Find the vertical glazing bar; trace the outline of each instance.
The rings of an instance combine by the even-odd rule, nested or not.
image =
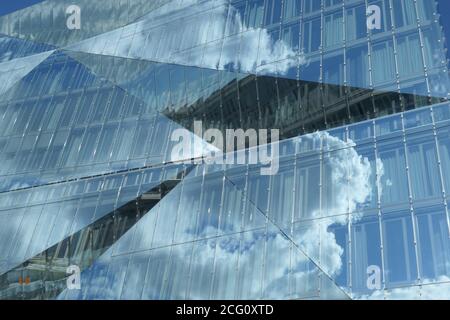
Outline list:
[[[325,176],[324,173],[325,168],[324,159],[324,146],[323,135],[320,135],[320,154],[319,159],[320,173],[319,182],[320,180],[319,191],[319,219],[315,219],[317,220],[312,223],[319,223],[319,234],[318,239],[319,243],[318,244],[319,248],[318,257],[318,263],[317,261],[318,266],[321,266],[321,258],[322,254],[321,241],[321,229],[320,224],[324,222],[322,222],[324,207],[324,191],[323,189]],[[321,280],[322,282],[321,276],[322,276],[319,272],[318,279],[318,286],[317,291],[319,299],[321,296]]]
[[[320,98],[320,102],[324,120],[324,127],[328,129],[328,124],[324,100],[324,72],[323,68],[324,62],[324,25],[325,21],[324,14],[324,1],[326,0],[319,0],[321,1],[321,5],[320,10],[321,11],[320,18],[320,44],[319,48],[320,54],[320,67],[319,76]]]
[[[436,154],[438,162],[438,166],[440,178],[441,189],[442,193],[441,193],[446,216],[447,227],[449,236],[450,236],[450,223],[449,210],[447,200],[447,192],[445,184],[445,179],[443,170],[442,165],[442,160],[439,145],[439,140],[436,127],[435,116],[433,107],[430,108],[430,109],[432,120],[432,124],[434,140],[436,150]]]
[[[413,193],[412,190],[410,160],[409,162],[407,143],[407,137],[406,133],[405,124],[404,114],[402,112],[401,117],[402,124],[403,144],[405,159],[406,170],[408,185],[408,190],[410,211],[412,226],[415,255],[415,259],[417,272],[417,280],[420,285],[422,280],[421,275],[421,268],[419,260],[418,240],[417,235],[417,226],[414,205]]]
[[[247,207],[246,206],[250,201],[247,195],[248,191],[249,175],[249,167],[247,164],[245,172],[245,185],[244,190],[241,197],[241,213],[240,211],[241,219],[241,223],[239,231],[239,253],[237,256],[236,266],[235,269],[236,279],[235,288],[234,299],[243,299],[243,297],[239,296],[239,292],[241,288],[241,284],[239,281],[240,271],[239,266],[240,268],[240,259],[243,247],[244,229],[245,220],[245,216],[247,212]],[[240,191],[237,189],[236,187],[236,191]]]
[[[221,196],[220,200],[218,216],[218,223],[215,238],[218,239],[220,235],[221,221],[223,210],[224,204],[225,190],[226,176],[225,168],[224,170],[222,180]],[[211,281],[209,293],[209,300],[211,300],[215,298],[214,293],[213,294],[214,287],[216,263],[216,257],[217,253],[218,241],[215,241],[213,264],[211,271]]]
[[[173,229],[168,260],[168,266],[165,271],[163,277],[163,282],[162,287],[164,292],[165,290],[167,295],[166,295],[161,298],[165,299],[170,299],[173,297],[169,296],[168,287],[168,280],[169,272],[172,271],[173,254],[175,243],[175,235],[178,222],[178,218],[180,214],[181,210],[181,202],[183,195],[185,184],[186,175],[186,171],[184,171],[179,185],[174,188],[171,192],[177,190],[175,189],[180,188],[180,193],[178,197],[178,203],[176,212],[176,216]],[[186,166],[182,169],[186,170]]]
[[[396,72],[396,80],[397,90],[400,96],[401,97],[401,93],[400,82],[399,62],[397,40],[396,31],[395,20],[395,16],[393,6],[393,2],[391,1],[397,1],[395,0],[389,0],[389,7],[391,16],[392,28],[392,36],[394,52],[394,57]],[[405,111],[405,107],[403,99],[401,98],[400,97],[401,106],[403,111]]]
[[[298,164],[299,158],[298,160],[298,155],[296,152],[294,159],[294,166],[292,198],[291,218],[290,225],[291,223],[290,234],[291,239],[294,239],[294,227],[296,210],[296,206],[298,202],[296,198],[297,190],[300,187],[297,185],[298,179]],[[289,248],[289,254],[290,258],[289,265],[288,290],[288,294],[289,298],[294,299],[295,297],[292,287],[293,260],[295,262],[295,258],[294,254],[295,250],[293,241],[290,241]]]
[[[196,217],[196,222],[194,227],[195,233],[195,237],[192,242],[193,243],[191,252],[190,257],[189,269],[189,273],[187,281],[187,287],[185,299],[189,299],[192,279],[192,262],[194,254],[194,251],[196,243],[199,239],[198,238],[198,229],[200,222],[201,210],[205,191],[204,186],[205,185],[206,169],[205,165],[202,165],[198,167],[197,168],[202,170],[201,175],[202,173],[202,177],[200,189],[200,197],[197,210]]]
[[[384,170],[382,167],[383,165],[379,157],[377,136],[376,131],[376,122],[372,120],[374,150],[375,157],[376,173],[377,200],[377,212],[379,226],[380,246],[381,263],[382,277],[381,281],[382,285],[382,289],[385,300],[387,291],[386,286],[386,276],[388,271],[385,266],[384,255],[384,235],[383,230],[382,207],[382,196],[381,191],[382,189],[381,180]]]
[[[345,167],[346,169],[346,186],[347,208],[347,219],[348,225],[347,223],[348,241],[347,246],[348,268],[348,277],[349,295],[352,299],[353,295],[352,268],[353,264],[352,259],[352,228],[353,214],[350,209],[350,167],[349,169],[350,161],[350,154],[349,156],[350,148],[350,144],[349,142],[350,138],[349,133],[349,129],[347,126],[345,129],[345,140],[346,146],[345,150],[346,156],[345,158],[347,162]]]
[[[427,66],[426,59],[425,51],[424,50],[425,46],[423,36],[422,24],[420,20],[419,10],[418,7],[417,0],[413,0],[414,2],[414,8],[416,16],[416,24],[418,31],[419,34],[420,48],[421,55],[425,81],[426,81],[428,98],[430,101],[431,97],[430,82],[429,80],[428,73],[429,66]]]
[[[265,276],[266,272],[265,268],[267,263],[267,246],[269,231],[269,223],[273,223],[270,220],[269,215],[271,214],[270,211],[271,202],[273,185],[273,175],[269,176],[269,181],[267,191],[267,208],[265,214],[265,221],[264,244],[264,248],[262,254],[263,254],[262,267],[261,289],[260,294],[260,298],[264,300],[265,290]]]

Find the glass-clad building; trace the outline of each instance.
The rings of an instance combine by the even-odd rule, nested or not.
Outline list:
[[[450,92],[448,48],[450,5],[444,0],[144,0],[47,0],[0,17],[0,299],[450,299]],[[263,175],[264,163],[224,163],[205,161],[210,153],[218,154],[217,141],[200,134],[199,130],[227,136],[229,131],[256,132],[278,130],[278,135],[252,145],[251,139],[226,151],[232,159],[269,148],[277,170]],[[181,130],[193,143],[193,153],[173,156],[180,142],[172,136]]]

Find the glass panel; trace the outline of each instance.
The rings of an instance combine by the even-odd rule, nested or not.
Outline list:
[[[373,289],[368,287],[367,285],[369,270],[372,275],[372,269],[381,271],[383,266],[381,254],[380,225],[378,216],[374,214],[368,214],[363,216],[360,220],[352,224],[352,245],[351,249],[352,261],[351,272],[352,286],[352,290],[359,295],[366,294],[373,294]],[[381,277],[379,280],[383,280]],[[380,281],[380,287],[382,284]]]
[[[372,45],[372,67],[373,81],[375,85],[382,85],[392,83],[396,76],[395,61],[393,42],[389,40],[384,42],[376,43]]]
[[[334,12],[330,14],[326,14],[324,17],[323,44],[325,48],[335,47],[333,46],[341,45],[343,40],[343,16],[342,11]]]
[[[365,16],[366,18],[366,9],[365,5],[358,5],[358,6],[346,10],[346,40],[350,41],[362,38],[366,36],[367,30],[367,26]]]
[[[160,276],[165,273],[166,269],[168,265],[170,253],[171,248],[169,247],[164,248],[152,250],[150,256],[147,270],[145,279],[145,283],[142,295],[142,299],[155,300],[162,299],[161,294],[163,289],[164,283],[164,277]]]
[[[242,233],[240,238],[239,262],[237,272],[238,282],[237,284],[236,299],[248,298],[251,299],[259,299],[261,296],[262,285],[264,252],[264,245],[265,234],[264,230]]]
[[[9,259],[11,259],[11,262],[19,263],[23,261],[27,258],[27,250],[29,246],[40,217],[43,206],[35,206],[27,209],[27,212],[25,213],[17,233],[15,236],[14,245],[11,249]]]
[[[389,288],[415,283],[417,280],[417,271],[416,256],[414,247],[413,228],[411,216],[409,212],[391,212],[385,211],[382,220],[384,264],[385,263],[384,277],[386,281],[386,286]]]
[[[51,246],[55,244],[68,236],[71,230],[71,227],[76,215],[79,203],[79,200],[68,201],[62,202],[60,206],[60,210],[56,219],[55,220],[50,232],[48,242],[48,246]]]
[[[264,271],[262,295],[263,299],[285,299],[289,298],[289,278],[290,264],[286,262],[290,260],[290,242],[278,233],[276,232],[276,228],[271,228],[267,233],[265,241],[266,241],[266,245],[264,255]]]
[[[130,262],[127,269],[125,278],[123,282],[123,287],[120,299],[135,300],[140,299],[142,292],[144,284],[146,271],[148,265],[149,255],[147,252],[142,254],[135,254],[130,258]]]
[[[52,228],[60,210],[60,206],[59,202],[54,204],[49,204],[45,205],[40,216],[39,220],[38,220],[27,252],[27,256],[31,257],[48,248],[49,233],[49,229]]]
[[[392,139],[394,140],[384,141],[379,143],[379,147],[378,156],[381,161],[382,166],[379,174],[383,173],[381,180],[381,185],[382,191],[381,202],[386,205],[404,202],[408,202],[408,186],[406,170],[406,162],[404,148],[400,139]]]
[[[18,232],[24,213],[22,209],[15,209],[17,210],[5,211],[0,211],[0,255],[4,260],[8,257],[10,252],[10,248],[17,244],[13,241],[22,241],[22,239],[16,237],[16,233]],[[0,267],[0,272],[4,270]]]
[[[210,240],[202,240],[194,243],[194,247],[192,253],[190,273],[190,279],[187,297],[194,300],[209,298],[212,279],[212,274],[214,262],[216,246],[217,244],[215,238]]]
[[[415,200],[433,197],[438,197],[442,194],[441,185],[441,178],[438,166],[438,162],[435,139],[431,132],[428,134],[414,135],[410,135],[407,137],[408,153],[408,158],[410,173],[412,193]]]
[[[216,244],[216,250],[214,262],[214,275],[213,279],[211,299],[226,299],[230,300],[235,298],[237,284],[236,269],[238,265],[239,247],[239,235],[234,237],[230,237],[218,238]]]
[[[444,208],[445,207],[438,206],[434,207],[429,207],[421,208],[416,210],[416,216],[418,233],[419,249],[419,260],[422,278],[429,282],[432,279],[438,279],[442,276],[447,276],[450,271],[450,238],[448,232],[447,218]]]

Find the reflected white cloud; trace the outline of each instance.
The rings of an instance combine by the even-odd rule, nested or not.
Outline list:
[[[334,225],[347,225],[350,218],[354,224],[361,219],[362,215],[358,210],[359,206],[365,203],[373,192],[371,182],[372,171],[368,159],[358,154],[353,141],[345,142],[326,133],[316,133],[301,137],[300,143],[319,146],[326,141],[329,150],[335,150],[326,154],[325,174],[329,177],[329,186],[332,190],[327,200],[332,205],[326,210],[316,210],[307,216],[317,220],[311,224],[307,224],[299,230],[294,233],[293,241],[300,246],[302,252],[298,251],[296,264],[290,266],[286,263],[282,263],[271,269],[272,281],[265,284],[266,288],[274,289],[281,285],[279,293],[273,296],[281,298],[286,291],[282,284],[290,270],[292,279],[304,282],[322,272],[334,279],[341,274],[343,266],[343,256],[344,250],[337,242],[335,235],[330,227]],[[286,244],[287,240],[279,234],[275,233],[273,238],[269,239],[268,247],[274,248],[280,261],[290,261],[290,252]],[[248,254],[242,254],[242,267],[253,269],[251,250],[256,249],[256,243],[248,242]],[[382,161],[377,160],[378,183],[384,175],[384,167]],[[310,258],[321,269],[313,268],[309,270],[305,269],[305,263],[310,262]],[[224,251],[223,261],[233,261],[231,252]],[[379,192],[381,197],[381,188]],[[284,230],[289,234],[288,230]]]
[[[212,1],[188,0],[190,1],[178,1],[165,5],[150,13],[134,24],[86,40],[68,47],[70,50],[123,57],[146,59],[153,61],[178,64],[223,70],[235,70],[246,73],[251,72],[286,74],[290,68],[296,67],[298,63],[306,63],[303,55],[296,52],[284,40],[276,39],[264,28],[255,28],[247,26],[243,20],[241,14],[232,6],[228,8],[228,1],[224,0]],[[216,41],[225,38],[225,40]]]
[[[335,189],[333,207],[329,212],[330,216],[310,225],[301,232],[295,234],[294,241],[301,247],[300,251],[273,226],[269,226],[268,233],[263,229],[241,233],[236,236],[226,236],[195,243],[195,252],[189,239],[194,239],[191,227],[176,229],[185,233],[186,244],[176,245],[173,249],[148,251],[150,259],[156,259],[155,252],[166,262],[164,268],[169,268],[166,258],[170,255],[171,265],[180,266],[189,263],[190,274],[197,280],[189,289],[188,295],[189,299],[206,299],[210,297],[211,280],[209,276],[197,276],[211,274],[214,262],[221,264],[215,268],[229,275],[229,281],[245,281],[245,297],[261,298],[261,294],[273,297],[284,297],[288,295],[287,280],[310,285],[297,292],[300,296],[307,296],[318,292],[317,276],[325,271],[324,279],[330,277],[335,278],[341,271],[343,265],[342,258],[343,250],[337,242],[335,236],[329,229],[330,225],[347,223],[349,216],[342,213],[354,210],[369,197],[371,191],[370,182],[370,164],[346,143],[326,134],[327,142],[334,147],[347,147],[340,151],[331,153],[328,162],[332,184]],[[188,203],[178,202],[177,190],[173,190],[161,203],[145,216],[134,229],[118,241],[126,241],[131,237],[148,248],[164,247],[173,244],[173,223],[179,223],[183,216],[192,214]],[[101,289],[104,283],[111,280],[106,277],[117,277],[113,274],[91,280],[87,292],[97,292],[101,298],[117,298],[115,290],[110,291]],[[146,290],[155,290],[155,293],[145,292],[148,297],[158,297],[159,283],[148,283]],[[208,225],[202,234],[221,234],[216,226]],[[241,219],[238,214],[233,222],[234,232],[238,231]],[[169,297],[173,299],[185,298],[181,292]],[[324,139],[318,134],[314,134],[306,139]],[[318,211],[313,214],[314,218],[323,218],[322,212]],[[265,255],[267,269],[262,271],[262,260]],[[243,279],[239,278],[236,270],[240,270],[240,275],[244,275]],[[264,220],[264,215],[261,211],[258,216]],[[207,215],[205,211],[193,214]],[[200,253],[191,258],[191,252]],[[352,219],[360,219],[355,213]],[[128,269],[129,274],[135,272]],[[336,290],[343,297],[343,293]],[[320,265],[318,269],[314,264]],[[96,285],[100,286],[97,291]]]
[[[370,183],[371,175],[371,168],[368,159],[358,154],[354,147],[354,141],[345,142],[326,133],[315,133],[302,137],[301,143],[306,143],[314,145],[320,145],[326,142],[328,149],[333,151],[324,154],[326,159],[324,172],[327,176],[327,183],[324,187],[324,196],[327,197],[327,202],[331,204],[326,210],[316,210],[310,215],[312,219],[319,219],[306,229],[296,234],[294,239],[303,249],[330,277],[334,278],[340,274],[343,265],[342,258],[344,250],[337,242],[334,233],[329,229],[333,225],[346,225],[350,218],[354,223],[361,219],[361,214],[357,210],[359,205],[364,204],[369,198],[372,192],[372,187]],[[380,172],[382,172],[383,163],[379,161]]]
[[[149,248],[160,248],[142,252],[149,261],[148,274],[162,274],[169,279],[177,279],[172,288],[157,277],[147,279],[142,298],[188,299],[267,298],[296,298],[317,296],[319,288],[318,276],[322,274],[322,281],[328,281],[328,288],[321,288],[321,295],[326,295],[330,298],[347,298],[342,288],[328,278],[335,279],[343,272],[343,251],[330,227],[336,225],[346,225],[350,219],[357,223],[362,217],[357,213],[358,207],[366,201],[372,192],[370,183],[371,169],[368,160],[357,153],[352,141],[344,142],[325,133],[302,137],[304,143],[308,140],[317,145],[326,140],[329,148],[336,151],[326,154],[326,165],[333,190],[332,205],[327,212],[315,211],[312,217],[317,219],[311,224],[304,224],[302,229],[294,232],[294,244],[281,233],[277,226],[270,224],[267,230],[263,227],[255,230],[216,238],[211,236],[223,234],[212,224],[206,225],[198,238],[207,240],[192,242],[195,238],[191,227],[176,229],[184,234],[183,241],[172,247],[174,234],[173,223],[180,223],[182,217],[193,213],[206,218],[210,211],[194,211],[185,199],[180,202],[176,191],[167,196],[155,211],[148,213],[134,230],[123,237],[119,242],[131,237]],[[354,292],[354,299],[449,299],[450,278],[442,277],[437,279],[425,279],[422,287],[397,288],[386,292],[376,291],[369,295],[361,296]],[[129,298],[126,294],[120,296],[120,286],[125,277],[124,268],[115,268],[108,274],[94,274],[85,292],[85,298],[104,298],[108,299]],[[103,262],[106,266],[111,263],[108,258],[111,251],[100,260],[95,268],[84,275],[86,280]],[[142,273],[141,266],[130,264],[126,275]],[[238,232],[241,221],[238,214],[228,232]],[[377,160],[377,172],[381,177],[384,173],[383,162]],[[290,297],[288,282],[298,284],[294,291],[295,295]],[[265,221],[265,214],[260,210],[259,217]],[[158,230],[158,234],[153,234],[148,228]],[[192,198],[189,202],[199,201]],[[353,212],[351,216],[345,213]]]

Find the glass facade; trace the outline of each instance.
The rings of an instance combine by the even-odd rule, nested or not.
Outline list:
[[[450,18],[450,7],[445,1],[415,0],[143,0],[67,1],[48,0],[0,18],[0,299],[450,299],[450,90],[446,19]],[[228,130],[279,130],[279,142],[270,141],[270,149],[278,147],[276,174],[261,175],[262,164],[216,164],[200,161],[188,162],[189,158],[201,159],[216,146],[197,132],[195,122],[201,120],[201,130],[214,129],[225,136]],[[173,159],[174,133],[185,128],[197,148],[189,157]],[[80,268],[80,289],[69,288],[70,266]],[[233,157],[253,150],[246,144],[231,151]],[[79,14],[79,28],[69,28],[70,20]],[[75,5],[80,12],[65,9]]]

